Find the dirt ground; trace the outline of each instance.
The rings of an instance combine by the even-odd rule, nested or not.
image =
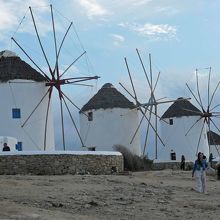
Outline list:
[[[41,176],[23,176],[19,175],[11,176],[0,176],[0,219],[54,219],[63,220],[67,219],[86,220],[92,220],[96,219],[105,220],[114,220],[119,219],[123,220],[130,219],[210,219],[220,219],[220,181],[213,176],[208,176],[207,181],[208,195],[200,194],[194,190],[195,180],[191,178],[191,171],[180,171],[164,170],[162,171],[151,171],[131,173],[130,175],[102,175],[98,176],[86,175]]]

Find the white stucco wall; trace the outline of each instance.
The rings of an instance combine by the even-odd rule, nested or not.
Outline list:
[[[199,138],[203,123],[203,119],[198,122],[190,131],[186,136],[186,134],[190,127],[195,123],[199,116],[189,116],[191,117],[183,116],[185,117],[173,118],[173,125],[168,124],[161,120],[161,126],[162,138],[166,146],[162,147],[158,150],[158,161],[172,161],[170,156],[171,152],[176,152],[176,160],[179,161],[181,160],[181,155],[184,155],[187,161],[195,161],[196,157],[197,147]],[[203,131],[201,138],[198,150],[198,152],[203,152],[209,158],[209,150],[207,136],[207,129],[205,125]],[[169,123],[169,119],[165,119],[168,123]]]
[[[124,109],[120,108],[115,108],[113,109],[105,109],[92,110],[93,114],[93,120],[88,122],[88,118],[83,114],[80,114],[80,133],[84,143],[85,147],[94,147],[98,150],[113,150],[113,145],[122,145],[128,148],[132,152],[137,155],[141,155],[140,135],[139,131],[131,145],[130,142],[132,137],[138,125],[138,114],[137,110]],[[87,111],[86,114],[91,111]]]
[[[21,126],[34,109],[46,92],[49,87],[46,87],[44,82],[37,82],[25,80],[12,80],[8,82],[0,82],[0,101],[1,105],[0,112],[0,136],[8,136],[16,138],[18,142],[22,142],[22,146],[23,150],[44,150],[44,131],[46,115],[47,104],[49,99],[47,95],[43,101],[36,110],[23,128]],[[54,133],[52,113],[51,107],[50,109],[48,120],[47,139],[47,150],[54,149]],[[21,119],[12,119],[12,108],[19,108],[21,111]]]
[[[12,152],[15,152],[16,150],[17,139],[12,137],[10,137],[0,136],[0,154],[2,153],[3,149],[4,143],[8,143],[7,144],[10,148],[11,153]]]

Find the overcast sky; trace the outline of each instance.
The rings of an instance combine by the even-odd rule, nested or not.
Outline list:
[[[208,71],[202,68],[212,67],[213,73],[213,89],[218,79],[220,68],[219,60],[220,50],[220,31],[219,27],[220,13],[220,0],[209,1],[203,0],[110,0],[50,0],[0,0],[0,50],[8,49],[14,51],[23,59],[28,60],[10,39],[13,35],[39,63],[46,70],[46,63],[40,57],[39,48],[35,47],[34,39],[36,39],[28,7],[32,6],[43,42],[50,60],[53,63],[54,51],[50,49],[53,44],[52,26],[48,7],[42,7],[52,3],[55,10],[54,14],[58,41],[61,42],[61,37],[65,32],[70,21],[74,21],[74,26],[80,40],[71,50],[71,43],[74,39],[78,40],[76,36],[68,39],[65,43],[62,54],[64,63],[61,59],[61,68],[65,68],[72,60],[65,58],[69,55],[76,57],[82,53],[84,47],[87,52],[87,63],[72,67],[73,72],[86,75],[86,70],[91,75],[98,75],[102,77],[92,90],[86,88],[82,90],[73,92],[68,89],[75,101],[80,107],[106,82],[112,82],[116,88],[123,92],[118,83],[120,82],[129,87],[128,77],[124,60],[126,56],[130,67],[140,99],[147,102],[150,94],[145,90],[147,83],[140,65],[135,49],[138,48],[142,56],[147,69],[149,69],[148,54],[152,53],[153,72],[154,80],[160,70],[161,75],[156,92],[158,99],[165,96],[171,99],[188,95],[185,84],[187,81],[193,88],[195,75],[194,70],[201,67],[200,76],[204,82],[207,76]],[[205,84],[201,84],[201,90],[206,91]],[[161,107],[161,112],[168,107]]]

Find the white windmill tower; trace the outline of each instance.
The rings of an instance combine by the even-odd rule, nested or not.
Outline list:
[[[171,159],[170,154],[175,155],[174,147],[177,152],[176,159],[180,161],[181,153],[185,155],[186,159],[193,161],[196,159],[198,152],[202,152],[208,157],[211,151],[210,149],[210,145],[215,138],[214,138],[212,130],[214,129],[218,132],[220,132],[219,125],[219,119],[220,115],[219,108],[220,107],[219,100],[219,91],[220,81],[217,81],[217,84],[215,86],[211,86],[211,67],[204,69],[208,70],[208,74],[204,75],[208,78],[203,80],[204,87],[202,91],[199,84],[203,82],[199,79],[198,68],[195,72],[196,80],[196,87],[194,86],[190,87],[187,83],[186,85],[193,99],[197,103],[198,108],[193,105],[189,102],[181,100],[175,103],[164,113],[163,118],[167,120],[171,125],[166,125],[161,121],[163,128],[164,138],[169,139],[168,144],[170,147],[170,152],[166,152],[166,156],[161,154],[161,159],[165,159],[167,160]]]
[[[125,62],[127,69],[130,81],[131,82],[132,92],[131,92],[121,83],[119,83],[131,98],[132,97],[135,102],[135,108],[139,111],[141,115],[141,119],[136,127],[135,131],[132,136],[130,143],[132,143],[134,139],[138,133],[144,120],[145,120],[147,124],[146,128],[146,132],[144,144],[142,153],[143,157],[147,151],[147,147],[150,147],[150,139],[154,139],[154,140],[155,156],[153,159],[158,159],[158,149],[159,145],[161,145],[165,148],[165,144],[159,134],[158,123],[158,119],[162,119],[161,118],[158,114],[158,107],[163,104],[173,102],[173,100],[162,100],[167,97],[161,98],[156,98],[155,91],[157,88],[158,83],[160,76],[160,71],[157,75],[155,79],[153,76],[152,63],[151,58],[151,54],[149,54],[149,73],[147,73],[147,71],[141,56],[138,49],[136,49],[137,54],[146,79],[147,102],[142,103],[138,97],[133,80],[133,78],[126,58],[125,57]]]
[[[162,116],[160,121],[161,127],[161,131],[163,140],[166,145],[166,148],[161,148],[158,155],[158,161],[181,161],[181,156],[184,155],[187,161],[195,161],[195,155],[198,150],[198,141],[200,137],[199,151],[203,152],[207,156],[209,152],[207,134],[207,129],[203,125],[203,121],[199,120],[201,116],[202,112],[189,101],[182,98],[178,98],[165,112]],[[186,134],[190,127],[196,123],[192,131]]]
[[[210,153],[212,153],[212,155],[214,158],[219,157],[220,157],[220,134],[219,136],[216,132],[210,131],[208,131],[207,136],[210,137],[209,140],[210,149]]]
[[[131,102],[123,95],[110,83],[106,83],[82,108],[80,112],[80,132],[81,136],[86,148],[90,150],[115,150],[114,147],[116,145],[121,145],[129,149],[133,153],[140,156],[141,155],[140,138],[140,134],[138,133],[131,144],[130,141],[133,135],[138,124],[138,111],[135,107],[135,105]],[[87,118],[85,114],[89,116]]]
[[[26,126],[22,126],[23,123],[35,106],[38,101],[46,94],[47,87],[45,86],[46,78],[43,76],[28,64],[20,59],[15,53],[8,50],[0,52],[0,100],[1,104],[0,113],[0,119],[1,123],[0,128],[0,136],[5,137],[11,150],[17,148],[17,150],[43,150],[44,142],[43,144],[44,137],[44,133],[43,129],[45,121],[44,113],[47,107],[46,102],[47,104],[49,98],[48,94],[44,99],[41,106],[37,110]],[[46,143],[47,149],[54,149],[54,134],[51,108],[48,114],[48,128],[47,135],[48,137]],[[17,140],[16,147],[9,143],[12,137]]]
[[[35,149],[45,150],[54,149],[54,135],[51,115],[53,99],[57,98],[57,103],[60,115],[58,123],[54,126],[55,130],[60,130],[63,150],[67,150],[67,132],[71,130],[70,138],[74,139],[74,132],[77,134],[82,145],[84,145],[80,136],[76,121],[73,116],[73,108],[80,109],[72,100],[64,88],[72,86],[93,86],[91,85],[85,85],[83,82],[94,79],[98,79],[98,76],[86,76],[78,70],[77,63],[86,56],[86,52],[83,47],[74,27],[73,23],[50,5],[45,7],[45,12],[49,13],[51,28],[49,28],[47,34],[41,34],[42,26],[37,11],[30,7],[20,23],[16,31],[11,39],[17,47],[36,69],[36,71],[18,58],[11,58],[8,63],[11,69],[13,60],[19,60],[19,63],[25,64],[26,67],[18,67],[14,75],[13,82],[10,83],[13,93],[13,102],[18,111],[15,114],[19,120],[14,120],[13,123],[17,122],[16,126],[20,126],[33,143],[33,145],[24,145],[24,150]],[[33,30],[25,32],[19,30],[25,27],[25,22],[32,23]],[[63,21],[62,25],[69,25],[64,29],[55,23],[56,18]],[[73,72],[73,67],[77,68],[78,72]],[[15,133],[12,137],[22,137]],[[61,52],[64,50],[68,51],[68,55]],[[67,130],[67,124],[71,124],[70,129]],[[14,124],[9,125],[10,130]],[[74,40],[71,31],[76,38]],[[75,40],[79,43],[74,45]],[[8,72],[13,74],[13,70]],[[81,75],[76,77],[76,73]],[[24,73],[26,78],[22,78]],[[14,79],[18,79],[18,81],[14,82]],[[61,18],[65,19],[65,23]],[[75,46],[79,46],[78,50]],[[36,51],[38,55],[34,55]],[[23,110],[19,109],[21,106]],[[44,22],[47,23],[46,19]],[[71,53],[73,50],[74,54]]]

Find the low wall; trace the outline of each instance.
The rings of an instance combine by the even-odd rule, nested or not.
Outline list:
[[[154,170],[170,169],[171,169],[175,170],[180,169],[180,164],[182,163],[178,162],[155,162],[157,163],[153,163],[152,168]],[[186,162],[185,165],[185,170],[191,170],[193,166],[193,162]]]
[[[55,152],[51,153],[39,152],[25,152],[14,154],[12,153],[0,154],[0,175],[9,174],[13,175],[16,174],[46,175],[76,174],[111,174],[113,169],[113,171],[122,172],[124,168],[123,165],[123,156],[118,152],[85,152]]]

